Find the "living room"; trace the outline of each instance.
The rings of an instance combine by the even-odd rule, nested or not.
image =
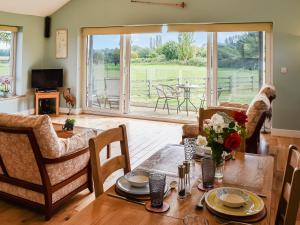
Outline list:
[[[172,0],[135,1],[131,0],[82,0],[28,1],[0,1],[0,218],[1,224],[239,224],[296,224],[299,196],[296,190],[300,182],[297,178],[299,163],[297,147],[300,148],[299,90],[296,86],[300,83],[298,59],[300,55],[299,3],[295,0],[281,1],[246,1],[230,0],[226,1],[188,0],[183,2]],[[255,196],[262,209],[256,214],[243,206],[237,209],[221,204],[218,196],[225,192],[229,188],[236,197]],[[151,194],[151,180],[153,175],[165,175],[165,191],[162,207],[155,207]],[[125,190],[122,182],[140,170],[147,171],[147,196],[130,192],[136,189],[139,194],[143,189],[128,185]],[[204,163],[207,158],[214,161],[215,178],[213,188],[204,188]],[[186,192],[184,200],[180,200],[180,166],[189,172],[191,183],[184,181]],[[115,173],[107,179],[109,172],[124,167],[124,173]],[[219,201],[214,205],[208,196],[214,194]],[[193,157],[188,159],[187,150],[193,149]],[[238,211],[251,216],[238,216],[232,213]],[[243,192],[242,196],[236,192],[237,188]],[[195,207],[199,201],[204,207]],[[114,187],[122,190],[115,194]],[[172,153],[174,149],[182,154]],[[187,161],[191,164],[182,166]]]

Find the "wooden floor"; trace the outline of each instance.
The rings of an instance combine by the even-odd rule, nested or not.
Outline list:
[[[130,119],[126,118],[107,117],[88,115],[81,115],[77,116],[73,116],[76,120],[76,125],[78,126],[94,128],[105,130],[123,124],[127,126],[129,145],[131,163],[133,168],[134,168],[166,144],[179,143],[181,138],[181,125],[179,124]],[[11,225],[28,224],[36,225],[40,224],[47,225],[59,225],[70,218],[79,211],[83,209],[88,203],[94,199],[94,195],[89,193],[87,190],[78,194],[55,215],[51,220],[46,222],[43,216],[34,212],[29,209],[22,208],[0,200],[0,225]],[[287,147],[292,143],[300,146],[300,139],[278,137],[274,137],[270,135],[265,135],[262,137],[270,142],[270,152],[276,156],[276,171],[274,175],[273,194],[275,197],[272,201],[272,216],[274,219],[274,214],[277,204],[277,197],[279,194],[282,176],[285,163],[287,156]],[[63,123],[67,116],[61,116],[59,117],[54,117],[52,122]],[[113,147],[113,153],[117,154],[118,150]]]

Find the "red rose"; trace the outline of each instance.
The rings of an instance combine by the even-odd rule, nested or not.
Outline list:
[[[241,144],[241,139],[240,135],[236,132],[228,134],[224,141],[224,145],[227,149],[234,150],[239,148]]]
[[[236,122],[237,121],[239,125],[245,125],[246,122],[248,122],[247,118],[248,118],[245,112],[243,111],[239,112],[235,112],[234,114],[234,118]]]

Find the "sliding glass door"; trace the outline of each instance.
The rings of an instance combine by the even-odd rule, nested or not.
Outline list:
[[[93,108],[103,112],[107,112],[111,111],[120,112],[121,95],[122,91],[121,83],[122,85],[121,78],[122,64],[120,55],[121,51],[122,41],[123,39],[121,35],[89,35],[87,45],[88,45],[87,52],[87,89],[86,104],[88,108]]]
[[[249,104],[264,82],[271,82],[271,60],[272,56],[271,39],[272,24],[203,24],[137,26],[98,28],[83,28],[83,67],[84,92],[83,99],[84,111],[93,111],[103,113],[129,114],[141,117],[154,117],[162,119],[183,120],[191,120],[196,121],[198,115],[197,111],[200,107],[215,106],[223,102],[240,103]]]
[[[264,81],[266,70],[266,62],[265,33],[263,32],[218,32],[216,36],[217,38],[217,92],[217,96],[218,103],[223,102],[244,103],[248,104],[258,92]]]
[[[159,32],[161,33],[135,34],[131,34],[131,42],[130,85],[130,91],[129,95],[130,99],[129,106],[130,113],[153,117],[176,118],[185,119],[189,118],[196,119],[196,111],[205,104],[207,76],[207,33],[203,32]]]

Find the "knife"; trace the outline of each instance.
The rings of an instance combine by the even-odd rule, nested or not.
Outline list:
[[[111,193],[107,193],[108,196],[120,199],[125,200],[129,202],[136,203],[136,204],[145,205],[145,202],[140,200],[134,199],[129,198],[115,194]]]

